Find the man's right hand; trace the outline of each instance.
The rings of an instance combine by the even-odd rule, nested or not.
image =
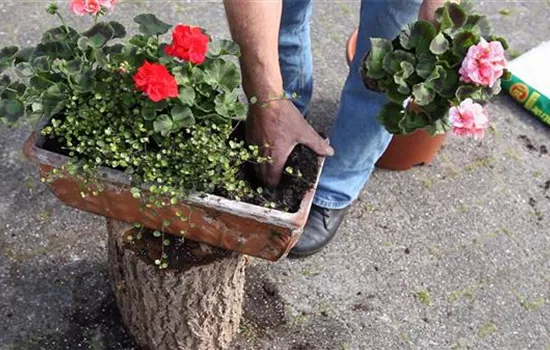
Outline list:
[[[270,162],[261,164],[257,167],[257,173],[261,180],[269,187],[273,188],[277,186],[280,180],[284,166],[290,154],[296,145],[302,144],[308,147],[321,156],[332,156],[335,152],[324,139],[316,132],[290,100],[273,100],[266,104],[255,104],[251,106],[247,120],[247,130],[246,135],[248,143],[259,146],[262,155],[270,158]]]
[[[270,187],[276,187],[280,180],[284,165],[289,155],[297,144],[304,144],[322,156],[331,156],[334,152],[330,146],[323,140],[307,122],[290,100],[275,100],[283,90],[283,84],[278,57],[278,38],[282,12],[282,0],[224,0],[227,17],[233,39],[240,45],[242,54],[240,61],[243,79],[243,89],[249,98],[255,97],[260,102],[251,106],[247,120],[247,142],[259,146],[262,155],[270,157],[271,163],[260,165],[257,172],[264,184]]]

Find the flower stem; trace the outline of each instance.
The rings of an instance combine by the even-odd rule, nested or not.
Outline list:
[[[52,82],[51,80],[44,77],[38,74],[35,76],[37,77],[41,80],[45,82],[47,82],[55,85],[56,84],[53,80]]]
[[[67,34],[71,33],[70,32],[66,23],[62,15],[57,11],[55,13],[56,15],[60,20]]]

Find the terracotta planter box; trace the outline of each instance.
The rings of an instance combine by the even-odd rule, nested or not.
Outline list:
[[[165,232],[222,248],[273,261],[277,261],[286,255],[301,235],[312,204],[315,188],[308,191],[302,201],[297,213],[289,213],[231,200],[213,195],[191,195],[186,202],[155,209],[159,215],[154,215],[143,210],[143,204],[130,193],[130,177],[123,172],[107,168],[101,168],[98,172],[105,189],[96,196],[81,197],[82,180],[68,174],[48,184],[55,196],[66,204],[75,208],[130,223],[140,223],[149,228],[161,230],[165,219],[170,220],[170,225],[163,228]],[[66,156],[43,149],[44,140],[34,132],[26,141],[23,150],[25,156],[37,166],[42,177],[47,177],[55,168],[59,168],[70,159]],[[323,162],[320,158],[318,181]],[[179,220],[177,214],[188,220]]]

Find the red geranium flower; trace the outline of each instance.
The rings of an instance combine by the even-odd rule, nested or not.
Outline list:
[[[146,60],[134,76],[134,82],[138,90],[144,92],[152,101],[157,102],[167,98],[178,96],[178,86],[174,76],[172,76],[166,67],[160,64],[150,63]]]
[[[177,25],[172,33],[173,37],[172,43],[165,48],[166,54],[191,62],[197,65],[202,64],[205,60],[205,56],[208,50],[209,37],[203,33],[202,29],[198,27],[192,27],[185,25]]]

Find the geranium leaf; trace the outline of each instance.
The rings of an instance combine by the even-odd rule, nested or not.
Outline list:
[[[215,40],[210,43],[208,49],[207,57],[212,58],[228,55],[239,57],[241,53],[239,45],[232,41],[228,40]]]
[[[66,91],[68,90],[66,85],[59,83],[52,85],[42,94],[44,117],[48,118],[60,112],[65,106],[67,98],[67,94]]]
[[[154,121],[153,126],[155,132],[159,133],[163,136],[167,136],[172,130],[173,124],[174,124],[172,119],[169,115],[165,114],[162,114]]]
[[[506,39],[502,37],[494,35],[492,35],[491,37],[490,35],[489,41],[496,41],[501,43],[503,47],[504,50],[508,50],[509,46],[509,45]]]
[[[468,17],[465,26],[464,24],[464,28],[474,32],[479,35],[486,37],[490,35],[491,30],[491,26],[489,21],[486,16],[473,14]]]
[[[2,72],[9,67],[10,67],[13,61],[15,56],[19,50],[20,49],[16,46],[7,46],[9,47],[4,47],[0,52],[0,73]]]
[[[413,26],[414,28],[413,24],[409,24],[404,27],[404,29],[400,32],[399,37],[399,42],[401,46],[405,49],[410,50],[414,48],[414,44],[411,38],[412,34]]]
[[[449,2],[448,1],[445,5],[449,14],[449,19],[450,17],[454,29],[457,29],[465,25],[468,16],[460,4]]]
[[[434,86],[434,90],[439,93],[443,97],[448,98],[452,98],[455,94],[457,87],[458,89],[459,78],[458,74],[455,69],[449,69],[444,72],[446,73],[442,78],[442,79],[435,82]]]
[[[184,86],[179,89],[179,93],[178,98],[183,104],[191,106],[194,104],[195,100],[195,92],[193,88],[189,86]]]
[[[410,92],[410,88],[406,80],[414,73],[414,67],[411,63],[403,60],[400,64],[400,70],[394,74],[394,81],[398,86],[398,92],[401,94],[407,94]]]
[[[437,32],[433,24],[427,21],[421,20],[414,24],[411,34],[411,42],[412,47],[416,48],[416,53],[428,52],[430,44]]]
[[[418,61],[416,67],[416,71],[418,75],[420,77],[425,79],[429,77],[434,69],[437,60],[435,56],[434,56],[430,53],[426,53],[424,54],[420,54],[418,57]]]
[[[436,65],[434,70],[433,70],[431,75],[427,78],[424,84],[428,87],[432,89],[437,90],[443,85],[443,81],[446,79],[447,75],[447,71],[442,66],[438,65]]]
[[[415,103],[420,106],[424,106],[427,105],[433,101],[435,97],[435,91],[427,87],[424,83],[420,83],[413,86],[413,90],[412,95],[413,93]]]
[[[73,74],[69,76],[69,80],[72,84],[71,83],[71,87],[81,92],[88,92],[93,89],[94,81],[94,72],[88,68],[82,70],[82,72]]]
[[[453,54],[459,57],[464,57],[470,47],[477,44],[480,39],[479,35],[469,30],[465,30],[457,34],[453,39],[452,44],[452,48]]]
[[[220,59],[209,61],[207,65],[203,65],[204,69],[204,82],[209,85],[216,88],[220,88],[228,92],[232,91],[240,85],[240,77],[238,69],[234,63]]]
[[[135,17],[134,21],[139,24],[139,31],[144,34],[150,36],[157,35],[161,35],[167,33],[170,28],[173,26],[162,21],[152,14],[142,14]]]
[[[114,31],[113,39],[116,38],[124,38],[126,35],[126,30],[124,26],[120,23],[115,21],[110,21],[109,24]]]
[[[188,127],[192,126],[195,122],[192,111],[188,106],[176,105],[171,110],[171,115],[173,122],[173,126],[174,132],[184,127]]]
[[[383,69],[383,63],[385,56],[389,53],[393,51],[392,45],[390,40],[379,38],[370,38],[371,45],[371,49],[368,55],[365,60],[364,65],[367,77],[375,79],[380,79],[384,77],[386,73]]]
[[[141,113],[142,117],[146,120],[153,120],[156,118],[156,114],[157,114],[155,106],[151,103],[147,103],[146,105],[142,107]]]
[[[393,74],[397,72],[402,69],[401,62],[407,62],[413,65],[417,62],[414,55],[408,52],[401,50],[397,50],[387,54],[384,58],[383,63],[383,67],[388,73]]]
[[[409,97],[409,95],[407,94],[403,94],[398,91],[398,89],[394,84],[391,88],[387,89],[386,94],[389,100],[397,104],[402,105],[403,101]]]
[[[82,34],[88,38],[88,45],[94,48],[99,48],[105,45],[109,40],[113,39],[115,35],[115,31],[113,27],[107,23],[102,22],[95,24],[92,28]]]
[[[67,41],[74,41],[79,35],[77,31],[70,27],[61,26],[53,28],[48,30],[43,34],[41,42],[44,43],[54,42]]]
[[[388,132],[392,134],[403,134],[402,130],[399,126],[399,124],[404,115],[403,107],[399,104],[389,102],[382,106],[377,118],[381,124],[385,127]]]
[[[471,85],[461,85],[457,90],[455,94],[457,98],[461,101],[471,96],[479,89]]]
[[[22,78],[27,78],[33,76],[35,73],[34,68],[29,63],[25,62],[20,62],[22,63],[17,64],[15,68],[15,71],[18,76]]]
[[[413,132],[418,129],[421,129],[430,124],[430,119],[425,113],[421,112],[414,112],[406,110],[403,115],[402,119],[399,121],[398,125],[402,132],[403,133],[408,134]]]
[[[502,89],[501,84],[501,80],[499,79],[494,83],[493,87],[483,87],[478,89],[470,96],[474,101],[481,102],[487,101],[489,100],[500,93]]]
[[[429,134],[433,136],[435,135],[444,134],[452,128],[448,119],[448,115],[445,116],[436,120],[428,125],[424,128]]]
[[[9,99],[11,100],[0,99],[0,119],[1,119],[10,123],[13,123],[19,119],[24,116],[24,106],[21,101],[17,100]]]
[[[22,62],[28,62],[30,59],[35,49],[34,47],[27,47],[19,50],[15,56],[14,55],[14,60],[15,64]]]
[[[439,33],[431,42],[429,48],[431,52],[435,55],[441,55],[443,54],[449,49],[450,45],[449,41],[448,41],[443,33]]]
[[[3,75],[0,79],[0,92],[1,94],[2,90],[6,88],[11,82],[11,80],[9,76],[7,75]]]
[[[17,53],[19,50],[20,49],[16,46],[7,46],[9,47],[5,47],[0,50],[0,60],[3,59],[9,58],[10,59],[14,57]]]

